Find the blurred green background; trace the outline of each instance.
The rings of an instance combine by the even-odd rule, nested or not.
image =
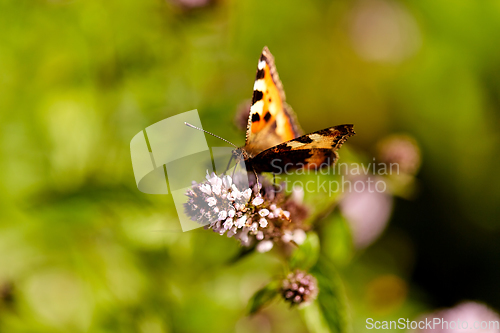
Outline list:
[[[237,242],[201,229],[182,234],[171,197],[142,194],[137,190],[130,161],[129,144],[132,137],[148,125],[182,112],[198,108],[204,127],[241,146],[245,136],[232,124],[238,104],[251,96],[257,61],[263,46],[267,45],[274,55],[288,97],[306,133],[342,123],[354,123],[358,135],[349,141],[349,149],[370,159],[379,140],[393,133],[409,133],[421,146],[423,163],[418,179],[418,190],[412,200],[395,198],[394,213],[383,235],[367,249],[352,252],[348,260],[338,264],[344,282],[354,331],[363,331],[367,316],[386,320],[417,315],[464,300],[481,301],[500,311],[500,189],[497,171],[500,160],[500,1],[396,1],[376,0],[336,1],[188,0],[56,1],[1,0],[0,5],[0,108],[1,112],[0,277],[0,332],[302,332],[306,329],[297,312],[278,302],[252,318],[245,315],[248,298],[280,270],[281,264],[273,254],[254,254],[232,265],[227,262],[240,251]],[[221,142],[207,137],[210,146],[218,146]]]

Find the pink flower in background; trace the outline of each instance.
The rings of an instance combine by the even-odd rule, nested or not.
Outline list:
[[[421,164],[421,153],[418,144],[414,138],[410,136],[402,134],[388,136],[377,144],[378,157],[381,161],[387,164],[387,171],[397,172],[405,174],[414,175],[418,170]],[[389,169],[392,163],[393,167]]]
[[[343,215],[347,220],[350,225],[354,244],[356,248],[365,248],[378,238],[385,228],[389,220],[393,205],[393,199],[389,193],[376,191],[373,185],[382,179],[372,177],[362,177],[351,179],[352,184],[360,181],[364,183],[364,187],[358,186],[346,193],[340,204],[340,208]],[[361,191],[356,191],[355,188],[362,189]],[[372,186],[368,186],[370,181]]]
[[[204,7],[209,5],[213,2],[210,0],[168,0],[172,3],[186,9],[191,9]]]
[[[367,61],[386,63],[399,63],[414,55],[421,48],[421,35],[416,20],[412,14],[403,3],[395,1],[377,0],[361,0],[354,2],[352,9],[349,27],[349,35],[354,49],[361,58]]]

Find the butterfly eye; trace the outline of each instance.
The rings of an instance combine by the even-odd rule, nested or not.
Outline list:
[[[235,148],[232,152],[233,158],[236,158],[245,157],[246,155],[245,151],[240,148],[236,149]]]

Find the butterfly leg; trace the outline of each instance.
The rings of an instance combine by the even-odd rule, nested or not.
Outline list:
[[[224,172],[223,171],[224,176],[229,169],[231,163],[234,157],[234,155],[232,154],[230,159],[228,163]],[[234,175],[234,170],[233,173]]]
[[[255,176],[256,180],[257,188],[258,188],[258,192],[260,192],[260,187],[258,175],[253,167],[252,166],[252,170]]]
[[[239,159],[237,159],[234,167],[232,173],[231,178],[235,179],[234,178],[234,174],[239,162]]]

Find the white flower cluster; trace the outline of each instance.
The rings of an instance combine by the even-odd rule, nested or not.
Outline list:
[[[199,184],[194,184],[187,194],[190,199],[185,205],[187,213],[195,220],[221,235],[227,232],[227,236],[238,238],[243,245],[249,245],[251,241],[250,236],[255,236],[256,240],[261,242],[257,246],[257,250],[261,252],[269,251],[273,245],[272,241],[264,240],[264,230],[268,225],[270,219],[290,219],[290,213],[269,202],[259,194],[254,195],[251,188],[239,189],[231,177],[227,175],[220,177],[213,173],[209,175],[207,171],[207,181]]]

